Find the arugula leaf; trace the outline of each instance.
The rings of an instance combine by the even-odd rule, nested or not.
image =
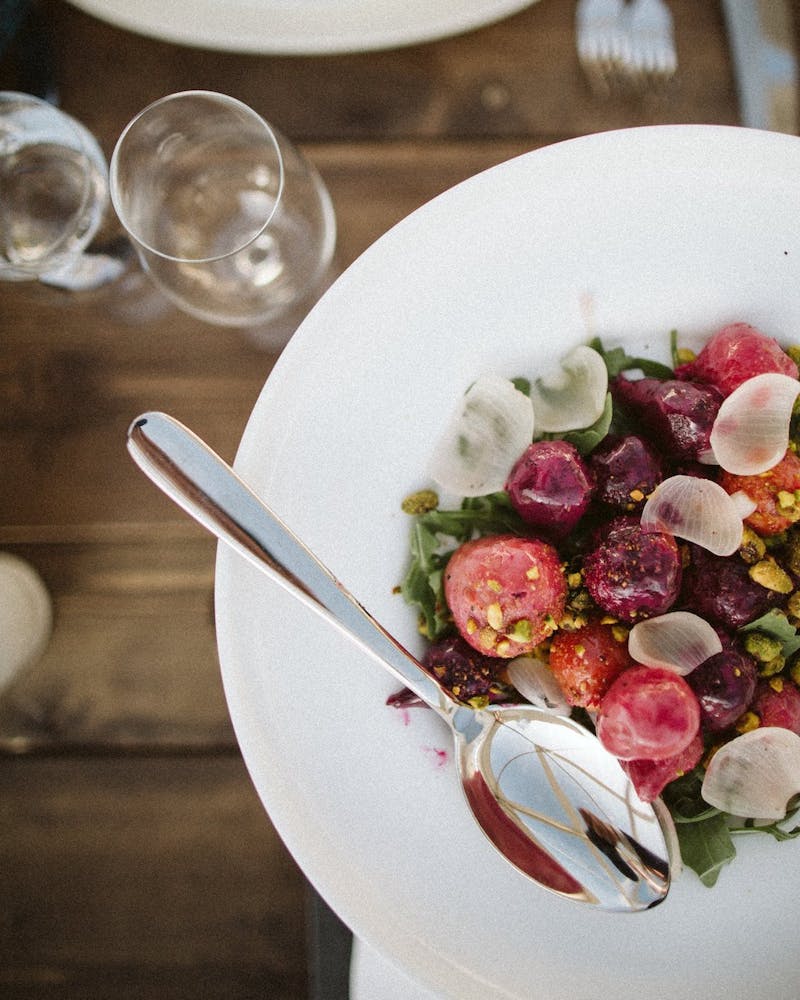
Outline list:
[[[725,813],[718,813],[692,823],[676,823],[676,827],[682,860],[686,866],[694,870],[704,885],[709,888],[715,886],[721,869],[735,858],[736,853]]]
[[[418,606],[421,619],[420,628],[430,640],[437,639],[450,630],[452,623],[444,595],[444,569],[455,548],[474,537],[504,533],[526,534],[528,528],[513,508],[507,494],[503,491],[482,497],[465,498],[458,510],[430,510],[414,517],[410,539],[411,562],[399,589],[407,603]]]
[[[727,815],[704,801],[701,796],[702,772],[700,768],[696,768],[665,787],[662,797],[674,820],[683,864],[694,870],[706,887],[711,887],[716,883],[720,870],[735,857],[736,853],[729,828]]]
[[[614,378],[623,371],[627,370],[638,369],[646,376],[666,380],[674,377],[673,369],[666,365],[648,358],[629,356],[622,347],[606,349],[598,336],[589,341],[589,345],[602,356],[608,370],[609,378]]]

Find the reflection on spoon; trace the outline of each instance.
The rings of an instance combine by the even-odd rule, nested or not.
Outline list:
[[[519,871],[558,895],[611,911],[631,912],[648,909],[665,899],[670,886],[670,868],[665,829],[670,821],[666,812],[640,800],[618,760],[606,751],[593,734],[570,718],[553,715],[529,704],[497,706],[477,710],[455,701],[409,652],[378,623],[315,556],[207,445],[180,423],[163,413],[146,413],[133,422],[128,433],[128,449],[139,467],[177,504],[220,539],[230,545],[350,639],[437,712],[453,731],[460,781],[474,817],[492,843]]]

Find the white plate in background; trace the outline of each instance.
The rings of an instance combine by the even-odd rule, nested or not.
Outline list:
[[[75,6],[118,27],[179,44],[245,53],[296,54],[327,54],[375,50],[423,42],[481,27],[530,6],[536,0],[165,0],[70,0]]]

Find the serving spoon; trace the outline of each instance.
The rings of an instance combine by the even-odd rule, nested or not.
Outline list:
[[[161,490],[202,525],[347,636],[445,720],[454,736],[459,779],[472,813],[489,840],[521,873],[558,895],[608,911],[633,912],[650,908],[665,899],[671,883],[668,838],[671,820],[663,805],[642,802],[621,766],[590,731],[572,719],[529,704],[494,705],[479,710],[456,701],[402,644],[385,630],[320,561],[211,448],[185,426],[166,414],[151,411],[134,420],[128,431],[128,450],[137,464]]]

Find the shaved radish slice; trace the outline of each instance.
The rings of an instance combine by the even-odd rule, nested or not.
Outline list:
[[[628,634],[628,652],[637,662],[649,666],[666,668],[684,676],[705,660],[722,650],[722,644],[717,633],[709,623],[691,612],[675,611],[636,623]]]
[[[534,656],[518,656],[508,663],[508,678],[516,690],[530,703],[547,712],[559,715],[569,715],[571,708],[564,697],[561,687],[546,663]]]
[[[726,398],[720,407],[710,434],[710,443],[717,463],[728,472],[740,475],[757,475],[770,469],[782,458],[788,448],[790,421],[793,407],[800,389],[800,382],[788,375],[772,372],[755,376],[743,383]]]
[[[509,379],[491,374],[480,377],[466,392],[460,405],[434,450],[429,469],[431,475],[444,490],[463,496],[478,496],[502,490],[512,466],[532,440],[534,425],[534,414],[530,398],[516,388]]]
[[[644,530],[668,533],[697,544],[715,554],[725,556],[733,554],[741,545],[743,530],[742,516],[740,509],[741,498],[734,501],[724,489],[713,481],[684,475],[676,475],[662,481],[644,505],[641,517],[641,525]]]
[[[559,371],[551,375],[536,379],[531,388],[531,394],[536,422],[537,432],[562,432],[590,427],[599,419],[605,409],[608,386],[608,373],[606,365],[600,354],[592,348],[582,345],[575,348],[561,360]]]
[[[742,734],[720,748],[712,757],[704,778],[701,793],[705,801],[717,808],[732,815],[773,821],[784,818],[789,800],[800,791],[800,736],[787,729],[776,727],[761,727]]]

